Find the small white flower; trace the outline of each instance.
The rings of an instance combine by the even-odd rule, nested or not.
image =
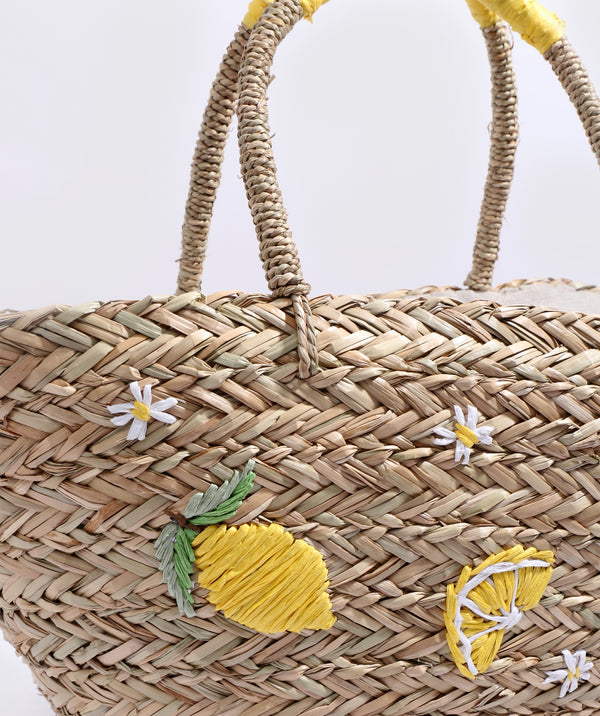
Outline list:
[[[585,681],[589,680],[593,664],[586,661],[586,651],[580,650],[572,653],[568,650],[562,650],[566,668],[547,672],[547,677],[543,684],[558,682],[563,682],[559,696],[561,698],[572,692],[577,688],[580,681]]]
[[[127,436],[127,440],[144,440],[146,436],[147,424],[151,418],[162,422],[171,424],[175,422],[176,418],[168,413],[164,412],[177,404],[178,400],[174,398],[168,398],[152,404],[152,389],[150,385],[145,386],[142,394],[137,382],[132,382],[129,386],[135,402],[109,406],[108,410],[112,413],[124,413],[110,420],[115,426],[122,426],[133,420]]]
[[[491,434],[495,428],[491,427],[477,427],[478,417],[478,412],[476,408],[472,406],[468,406],[468,414],[466,422],[462,409],[455,404],[454,408],[456,420],[454,431],[441,427],[435,428],[434,433],[441,437],[434,439],[434,444],[446,446],[456,442],[455,453],[455,460],[458,464],[462,458],[462,464],[468,464],[473,445],[480,443],[488,445],[492,443]]]

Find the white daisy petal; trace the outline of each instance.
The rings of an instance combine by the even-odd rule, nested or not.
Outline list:
[[[167,413],[159,411],[154,410],[154,405],[150,410],[151,417],[161,422],[170,424],[174,423],[177,419],[176,417]]]
[[[140,427],[140,433],[137,440],[141,441],[145,439],[146,437],[148,422],[144,421],[142,421],[142,423]]]
[[[565,681],[564,679],[559,696],[559,698],[563,698],[566,694],[569,688],[570,684],[568,677]]]
[[[143,392],[143,400],[142,402],[149,408],[152,402],[152,386],[149,384],[144,387]]]
[[[455,462],[460,463],[462,458],[462,464],[468,464],[469,460],[470,453],[470,449],[459,440],[456,442],[455,455]]]
[[[571,693],[577,688],[578,684],[578,680],[579,679],[575,678],[571,681],[570,686],[568,692],[569,693]]]
[[[134,407],[134,403],[124,403],[126,404],[121,404],[110,406],[108,406],[108,410],[113,414],[118,413],[123,413],[128,412]]]
[[[439,427],[434,430],[434,434],[438,435],[441,437],[454,441],[457,439],[456,434],[452,431],[443,427]]]
[[[449,445],[455,442],[455,438],[435,438],[433,441],[435,445],[445,446]]]
[[[130,389],[133,396],[136,401],[141,402],[142,402],[142,395],[137,381],[130,383]]]
[[[568,673],[566,669],[558,669],[560,670],[555,670],[547,672],[547,677],[543,684],[553,683],[558,681],[562,681],[566,678],[568,678]]]
[[[586,662],[586,652],[583,650],[578,650],[573,653],[573,656],[576,663],[579,668],[583,667]]]
[[[454,405],[454,409],[456,420],[458,423],[464,425],[465,423],[464,415],[462,410],[458,405]]]
[[[122,426],[126,424],[131,420],[135,418],[134,417],[131,412],[127,413],[116,417],[111,419],[111,423],[116,426]]]
[[[579,679],[582,680],[586,681],[590,679],[591,675],[590,671],[585,671],[587,672],[580,671],[580,675]]]
[[[477,426],[478,417],[478,413],[477,409],[473,406],[469,405],[468,408],[468,414],[466,426],[474,432]]]
[[[480,428],[475,431],[480,443],[487,445],[492,444],[493,440],[490,433],[493,428]]]
[[[171,408],[178,404],[178,400],[175,398],[169,398],[157,401],[156,403],[152,404],[152,410],[163,411]]]
[[[127,436],[127,440],[138,440],[143,439],[142,434],[142,432],[145,437],[146,427],[147,422],[135,418],[130,428]]]
[[[562,652],[567,669],[573,673],[574,673],[577,667],[577,662],[574,654],[573,654],[568,650],[563,650]]]

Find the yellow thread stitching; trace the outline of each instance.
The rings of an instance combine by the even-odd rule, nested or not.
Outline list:
[[[490,27],[500,21],[501,18],[496,14],[490,11],[487,7],[477,0],[466,0],[468,6],[473,17],[479,24],[483,28]]]
[[[482,0],[490,12],[495,12],[511,25],[513,29],[521,35],[523,39],[544,54],[553,44],[564,36],[565,23],[556,15],[534,0]]]
[[[477,673],[483,673],[490,665],[499,651],[506,628],[510,628],[520,620],[521,612],[532,608],[539,603],[550,579],[554,557],[550,551],[538,551],[534,548],[525,549],[520,544],[510,549],[489,557],[473,569],[468,566],[464,567],[456,585],[448,585],[444,618],[450,655],[461,673],[468,678],[474,679]],[[511,565],[531,565],[532,561],[538,566],[524,566],[515,570]]]
[[[267,6],[271,4],[274,0],[251,0],[248,10],[244,18],[243,23],[247,27],[252,29],[260,17]],[[311,22],[313,14],[324,4],[330,0],[297,0],[302,7],[304,13],[304,17]]]
[[[335,621],[328,593],[327,568],[319,552],[303,540],[296,540],[278,524],[268,526],[251,524],[238,527],[208,526],[192,543],[200,572],[197,583],[210,591],[206,599],[230,619],[260,632],[270,634],[284,631],[299,632],[305,629],[329,629]]]
[[[463,444],[469,448],[472,448],[475,444],[479,443],[479,439],[474,432],[464,425],[455,422],[455,433],[457,437]]]
[[[149,407],[142,403],[136,400],[134,403],[134,408],[131,409],[131,412],[135,418],[146,422],[149,421],[151,416]]]

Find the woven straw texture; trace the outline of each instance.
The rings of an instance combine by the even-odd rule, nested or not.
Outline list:
[[[597,714],[600,707],[600,473],[600,314],[496,303],[481,297],[462,301],[435,288],[373,296],[309,297],[276,178],[266,100],[275,48],[305,12],[297,0],[274,0],[252,30],[240,27],[220,67],[198,139],[184,224],[178,295],[0,314],[0,627],[32,669],[42,691],[60,716],[393,716]],[[235,578],[247,585],[237,565],[257,565],[253,550],[270,526],[287,545],[298,544],[307,561],[294,561],[298,572],[278,571],[286,598],[298,583],[316,583],[323,605],[317,630],[259,633],[226,617],[233,579],[218,572],[219,546],[209,541],[215,534],[251,534],[242,556],[227,554]],[[242,171],[271,296],[224,292],[205,297],[198,289],[227,134],[237,104]],[[504,24],[483,30],[492,70],[493,103],[490,161],[469,287],[489,288],[514,162],[518,127],[510,45]],[[201,520],[221,509],[229,526],[254,524],[237,531],[214,527],[195,555],[210,571],[209,591],[196,584],[180,612],[171,588],[173,580],[189,579],[176,544],[190,500]],[[600,158],[600,103],[576,54],[564,37],[545,54],[580,114],[593,151]],[[286,624],[299,603],[312,620],[313,599],[295,595],[286,604],[252,601],[245,624]],[[488,653],[476,643],[477,678],[447,629],[462,637],[489,616],[511,627],[487,629],[499,650]],[[246,475],[249,481],[234,517],[227,511]],[[561,671],[563,649],[578,667]],[[174,553],[172,578],[160,571]],[[267,582],[255,566],[253,589]],[[480,603],[502,605],[481,615]],[[208,507],[216,492],[229,497]]]
[[[300,381],[290,300],[223,293],[206,298],[194,294],[3,315],[0,324],[2,423],[0,427],[0,570],[2,625],[6,635],[31,666],[43,690],[60,714],[111,715],[311,714],[543,714],[566,708],[556,686],[541,685],[561,649],[584,647],[592,659],[600,657],[600,544],[599,539],[600,318],[549,310],[507,307],[400,293],[375,297],[320,297],[310,301],[318,336],[320,374]],[[162,582],[152,545],[172,510],[181,514],[191,495],[225,479],[252,457],[256,460],[256,488],[232,523],[274,521],[313,544],[326,559],[336,624],[328,631],[262,636],[225,619],[195,590],[196,618],[182,617]],[[446,584],[454,582],[464,566],[517,543],[555,552],[556,568],[544,598],[505,638],[497,660],[474,682],[462,677],[449,659],[443,623]],[[113,428],[106,406],[126,400],[130,380],[153,384],[156,398],[178,397],[174,425],[151,423],[144,442],[126,442],[126,428]],[[454,404],[476,406],[484,423],[495,428],[493,444],[476,450],[469,465],[456,465],[453,450],[433,444],[433,429],[449,421]],[[598,712],[598,675],[594,675],[568,698],[568,708],[585,715]]]

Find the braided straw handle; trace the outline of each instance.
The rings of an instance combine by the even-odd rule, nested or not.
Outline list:
[[[466,0],[474,19],[480,24],[485,41],[491,70],[492,92],[492,116],[488,172],[473,251],[472,267],[465,281],[466,286],[474,290],[487,290],[491,288],[493,272],[498,256],[500,234],[514,173],[515,158],[519,135],[516,86],[512,62],[512,41],[500,17],[476,0]]]
[[[298,348],[300,355],[300,373],[303,377],[316,371],[316,346],[313,342],[314,331],[306,297],[308,288],[301,271],[277,180],[269,127],[266,94],[270,78],[270,69],[278,45],[304,14],[303,0],[275,0],[262,14],[247,45],[239,75],[238,131],[241,156],[242,174],[260,246],[260,252],[269,286],[274,295],[292,297],[298,329]],[[504,28],[490,12],[480,19],[487,40],[493,67],[498,67],[495,79],[495,89],[507,85],[508,89],[504,98],[499,101],[504,111],[504,126],[492,148],[490,170],[482,214],[481,231],[475,251],[479,264],[474,269],[480,285],[485,279],[485,271],[490,276],[497,249],[497,239],[511,178],[517,141],[516,96],[510,58],[510,44]],[[490,235],[496,242],[496,252],[486,250]],[[495,120],[502,114],[496,111]]]
[[[242,24],[228,48],[212,86],[209,101],[205,110],[193,157],[189,189],[182,231],[182,244],[177,287],[178,294],[199,290],[212,214],[220,179],[225,147],[238,96],[238,73],[244,49],[251,32],[249,27]]]
[[[600,102],[588,74],[579,57],[564,34],[565,23],[535,0],[479,0],[491,12],[496,13],[512,26],[522,36],[524,40],[535,47],[550,64],[574,106],[583,125],[595,157],[600,165]]]
[[[238,97],[238,74],[244,49],[252,29],[265,8],[273,0],[252,0],[243,22],[226,52],[212,86],[208,103],[205,110],[192,161],[190,184],[183,222],[181,252],[176,294],[201,290],[201,279],[216,193],[220,183],[225,146]],[[310,19],[318,7],[329,0],[303,0],[305,17]]]
[[[305,283],[300,270],[277,180],[268,124],[266,97],[270,67],[278,45],[303,14],[302,0],[276,0],[261,16],[248,43],[239,76],[240,94],[238,109],[242,171],[269,284],[276,295],[305,296]],[[474,10],[487,15],[487,23],[495,13],[508,22],[548,59],[574,104],[583,123],[596,157],[600,157],[600,105],[592,85],[578,57],[564,36],[564,24],[554,15],[533,0],[482,0]],[[309,311],[296,313],[300,333],[311,337],[311,318]],[[302,373],[312,372],[314,365],[301,367]],[[470,2],[471,10],[476,3]]]
[[[530,44],[536,48],[550,64],[574,106],[583,125],[594,155],[600,165],[600,102],[588,74],[579,57],[564,34],[565,23],[535,0],[467,0],[473,15],[484,23],[492,16],[502,18]],[[489,251],[486,242],[486,237],[482,235],[482,241],[474,250],[472,270],[465,283],[471,288],[485,290],[491,288],[491,272],[496,262],[498,244],[489,243]],[[481,231],[484,210],[482,206],[482,216],[479,223]],[[480,19],[476,16],[482,12]]]
[[[251,30],[272,0],[252,0],[244,21],[228,49],[212,87],[193,157],[189,190],[182,232],[182,245],[177,288],[178,294],[201,289],[201,280],[213,208],[220,179],[225,145],[238,96],[238,74],[243,52]],[[471,288],[480,289],[489,287],[498,251],[499,235],[513,174],[518,135],[516,84],[512,64],[511,40],[504,24],[496,14],[490,12],[476,0],[467,0],[473,16],[481,26],[486,44],[491,68],[493,118],[492,116],[490,158],[478,230],[473,252],[473,264],[467,283]],[[317,9],[315,4],[303,6],[304,16],[309,16]]]

